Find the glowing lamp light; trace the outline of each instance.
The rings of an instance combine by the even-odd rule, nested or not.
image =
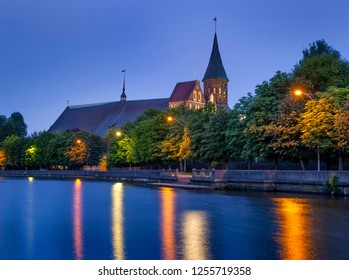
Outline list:
[[[121,131],[116,131],[116,135],[117,137],[121,137],[122,135]]]
[[[167,119],[168,122],[172,122],[173,121],[173,117],[172,116],[168,116]]]
[[[34,180],[34,177],[28,177],[28,181],[31,182],[35,181]]]
[[[79,139],[75,142],[78,144],[81,144],[82,141]]]
[[[303,91],[298,89],[299,90],[295,90],[294,94],[298,96],[301,96],[303,93]]]
[[[298,89],[294,91],[294,94],[298,96],[304,95],[305,96],[312,100],[313,99],[311,95],[308,93],[301,91],[303,90]]]

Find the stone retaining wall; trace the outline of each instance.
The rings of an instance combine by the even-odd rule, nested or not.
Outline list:
[[[15,177],[26,177],[59,178],[82,178],[104,180],[136,181],[148,182],[169,181],[174,181],[178,179],[171,174],[165,173],[161,170],[137,170],[133,171],[128,170],[108,171],[94,171],[72,170],[0,170],[0,176]]]
[[[335,174],[338,178],[337,192],[345,195],[349,193],[349,172],[321,171],[288,171],[266,170],[213,170],[209,172],[202,170],[200,174],[198,171],[193,172],[192,183],[204,183],[215,184],[218,188],[251,189],[255,190],[272,191],[302,192],[311,193],[324,193],[328,192],[328,188],[326,186],[326,182],[331,178],[331,174]]]

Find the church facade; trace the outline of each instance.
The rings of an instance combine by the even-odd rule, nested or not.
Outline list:
[[[89,131],[102,137],[105,136],[110,128],[118,129],[125,123],[134,121],[147,110],[151,108],[155,109],[164,110],[177,107],[183,104],[192,109],[196,109],[204,107],[206,103],[210,102],[228,109],[228,84],[229,80],[224,69],[219,50],[217,36],[215,32],[211,56],[203,80],[204,90],[201,90],[200,81],[196,80],[177,83],[170,97],[169,98],[138,100],[128,100],[125,91],[125,79],[124,77],[122,93],[120,97],[120,101],[92,104],[72,106],[68,106],[62,113],[50,128],[49,131],[54,132],[77,129]]]

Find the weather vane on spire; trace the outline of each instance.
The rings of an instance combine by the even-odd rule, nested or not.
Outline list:
[[[216,16],[213,20],[215,23],[215,32],[216,34],[217,24],[217,18]]]

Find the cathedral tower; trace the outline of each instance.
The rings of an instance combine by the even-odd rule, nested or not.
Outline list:
[[[224,69],[222,61],[219,50],[217,36],[215,32],[213,46],[208,66],[205,73],[203,80],[204,86],[204,94],[206,101],[228,108],[228,84],[229,80]]]

